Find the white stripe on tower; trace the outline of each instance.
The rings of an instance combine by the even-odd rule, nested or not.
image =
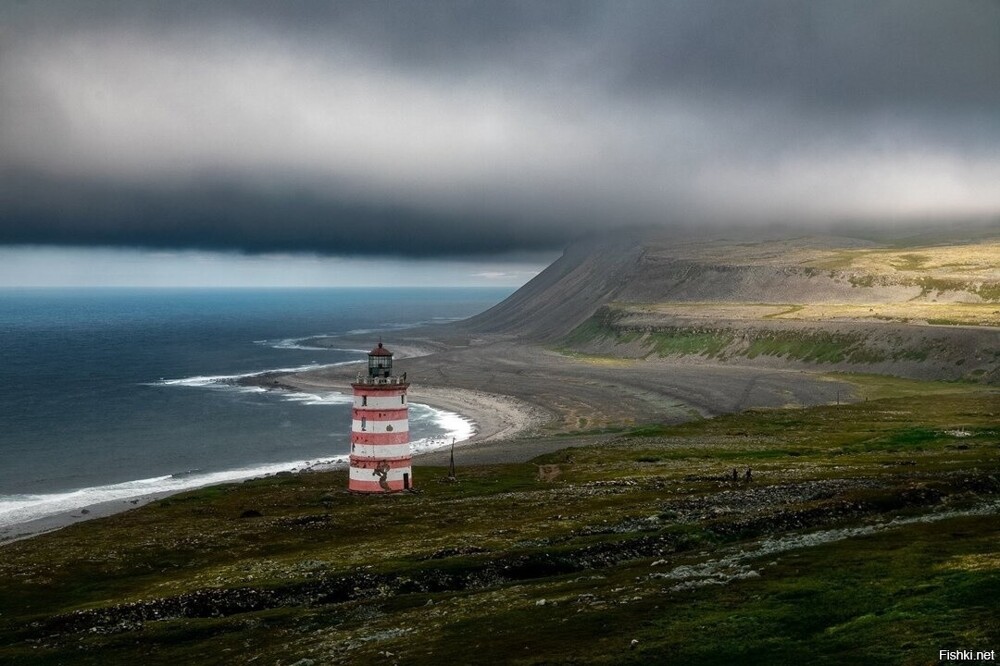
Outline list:
[[[395,432],[404,432],[408,431],[408,418],[403,418],[390,421],[381,421],[374,418],[362,418],[352,421],[352,432],[380,433]]]
[[[401,409],[406,407],[405,394],[398,397],[394,396],[389,397],[385,397],[378,395],[365,395],[356,393],[354,397],[354,408],[364,408],[383,409],[387,410],[394,409]]]

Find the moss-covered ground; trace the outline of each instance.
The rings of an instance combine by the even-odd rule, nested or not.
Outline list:
[[[526,464],[459,468],[458,482],[446,482],[444,468],[418,467],[419,492],[376,497],[350,495],[342,472],[277,476],[174,496],[133,511],[71,527],[0,548],[0,664],[213,664],[441,663],[937,664],[938,649],[1000,649],[1000,392],[980,388],[859,377],[868,400],[848,405],[749,412],[679,425],[625,431],[600,446],[562,450]]]

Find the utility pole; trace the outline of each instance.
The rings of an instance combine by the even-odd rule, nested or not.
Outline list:
[[[452,439],[450,455],[449,480],[456,480],[456,475],[454,454],[455,438],[453,437]]]

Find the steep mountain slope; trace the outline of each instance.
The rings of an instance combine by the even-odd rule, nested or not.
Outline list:
[[[462,322],[461,327],[471,333],[509,335],[538,340],[550,340],[560,337],[587,319],[602,305],[615,298],[619,291],[635,280],[641,273],[641,261],[644,249],[644,235],[632,234],[622,237],[598,237],[577,243],[566,249],[562,257],[508,298],[488,311]]]

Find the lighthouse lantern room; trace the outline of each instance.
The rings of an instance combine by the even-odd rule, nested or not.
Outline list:
[[[407,383],[405,373],[401,377],[393,374],[392,365],[393,354],[380,342],[368,355],[368,375],[360,373],[352,384],[353,399],[349,490],[362,493],[382,493],[407,490],[413,487],[408,425]]]

